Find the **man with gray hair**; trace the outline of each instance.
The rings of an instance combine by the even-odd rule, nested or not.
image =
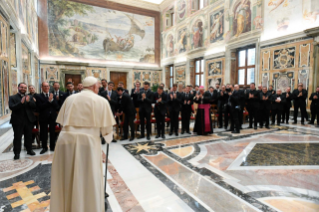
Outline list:
[[[277,114],[277,125],[280,126],[281,118],[281,116],[283,112],[284,108],[284,104],[286,101],[286,96],[284,95],[282,95],[282,93],[281,89],[277,89],[276,94],[272,95],[272,103],[273,101],[272,110],[272,124],[276,123],[275,122],[275,117]]]

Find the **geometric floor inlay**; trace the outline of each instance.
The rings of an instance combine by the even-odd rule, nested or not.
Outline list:
[[[281,143],[257,143],[254,147],[249,154],[244,162],[241,163],[241,166],[290,166],[311,165],[319,165],[319,143],[289,143],[285,144]]]

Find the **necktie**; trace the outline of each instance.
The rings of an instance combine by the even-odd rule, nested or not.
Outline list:
[[[49,99],[49,97],[47,93],[45,94],[47,99]]]
[[[109,95],[111,98],[111,92],[109,90]]]

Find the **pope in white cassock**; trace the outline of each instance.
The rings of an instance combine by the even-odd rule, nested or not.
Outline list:
[[[102,161],[102,152],[100,134],[104,137],[107,142],[111,142],[112,138],[112,128],[115,123],[115,120],[107,100],[97,94],[99,90],[99,83],[97,79],[93,77],[88,77],[83,80],[84,90],[80,93],[68,97],[61,108],[56,122],[62,125],[63,128],[58,138],[52,163],[51,184],[51,191],[50,212],[104,212],[105,208],[104,187]]]

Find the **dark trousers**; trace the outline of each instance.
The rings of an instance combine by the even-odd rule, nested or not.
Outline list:
[[[40,123],[40,139],[42,142],[42,148],[47,149],[48,133],[48,126],[49,124],[50,142],[50,149],[53,150],[55,149],[56,137],[55,131],[56,121],[51,118],[46,119],[48,120],[42,121]]]
[[[281,115],[283,111],[282,110],[274,109],[272,111],[272,122],[274,125],[275,121],[275,117],[277,114],[277,125],[280,125],[281,117]]]
[[[257,125],[259,118],[258,119],[259,115],[259,111],[257,107],[251,107],[251,109],[250,107],[248,111],[249,113],[249,127],[252,127],[253,121],[254,119],[254,127],[257,127]]]
[[[187,131],[185,132],[189,132],[190,118],[191,114],[191,110],[185,109],[183,109],[182,112],[182,132]]]
[[[290,107],[284,106],[284,109],[282,113],[282,122],[284,122],[288,123],[289,119],[290,111]]]
[[[230,119],[231,117],[231,125],[230,130],[233,131],[240,132],[240,126],[239,115],[241,111],[242,110],[235,109],[231,109],[231,113],[229,114],[231,114]],[[236,127],[236,131],[235,129]]]
[[[26,120],[24,124],[16,124],[12,125],[14,133],[13,147],[13,151],[15,155],[18,154],[20,154],[21,150],[21,146],[22,142],[21,143],[22,137],[23,134],[24,136],[24,145],[28,151],[32,150],[32,131],[33,125],[31,122],[27,121]]]
[[[269,125],[269,119],[270,109],[261,109],[260,112],[261,115],[260,120],[260,127],[264,127],[263,126],[265,122],[265,126],[268,127]]]
[[[223,116],[224,114],[224,119],[225,129],[227,129],[228,125],[228,113],[229,113],[226,107],[225,106],[221,106],[221,107],[222,108],[218,109],[218,117],[219,127],[223,127]]]
[[[160,136],[162,135],[163,137],[165,133],[165,115],[163,115],[159,112],[158,112],[156,113],[155,114],[156,121],[157,127],[157,135]]]
[[[317,125],[319,125],[318,121],[319,115],[319,109],[312,108],[311,111],[311,121],[313,124],[316,118],[317,121]]]
[[[294,122],[297,122],[298,110],[300,107],[301,117],[301,121],[303,124],[304,120],[305,116],[306,118],[306,106],[305,102],[295,102],[294,105]]]
[[[150,124],[151,113],[149,113],[143,110],[140,110],[139,113],[140,117],[141,131],[141,136],[144,137],[145,135],[144,129],[145,129],[145,120],[146,118],[146,123],[147,137],[149,137],[151,133],[151,122]]]
[[[240,106],[241,108],[239,112],[239,119],[240,127],[242,127],[243,121],[243,113],[245,105],[246,104],[241,104]]]
[[[170,123],[171,121],[170,133],[174,133],[172,132],[178,133],[178,125],[179,119],[178,121],[179,115],[179,111],[171,111],[170,114]]]
[[[130,126],[131,132],[131,138],[134,138],[135,137],[134,130],[134,116],[130,116],[125,114],[125,118],[123,128],[124,134],[124,138],[127,138],[128,136],[128,126]]]

